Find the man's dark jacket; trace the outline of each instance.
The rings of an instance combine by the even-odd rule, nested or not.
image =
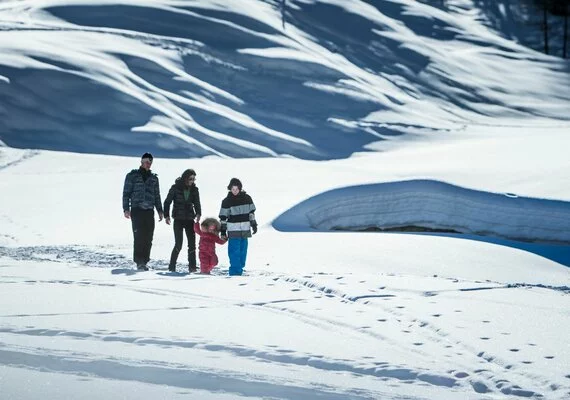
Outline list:
[[[157,175],[140,167],[139,169],[134,169],[127,174],[125,178],[122,203],[123,203],[123,211],[130,211],[134,208],[149,210],[156,208],[159,213],[163,212],[160,193],[159,182]]]

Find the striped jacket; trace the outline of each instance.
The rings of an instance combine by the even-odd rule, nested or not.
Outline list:
[[[157,175],[153,173],[144,171],[140,169],[134,169],[126,175],[123,191],[123,211],[129,211],[133,208],[137,208],[151,210],[156,207],[157,211],[161,214],[163,211],[159,186],[159,181]],[[147,174],[146,180],[143,179],[143,174]]]
[[[221,222],[221,232],[223,236],[226,232],[227,238],[248,238],[252,236],[250,230],[252,226],[258,226],[255,217],[255,213],[256,209],[252,199],[245,191],[241,191],[236,197],[229,191],[227,196],[222,202],[219,214],[219,218]]]

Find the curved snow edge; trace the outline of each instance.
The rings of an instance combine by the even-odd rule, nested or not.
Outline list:
[[[494,193],[469,189],[434,180],[410,180],[403,181],[354,186],[336,189],[319,194],[300,203],[282,214],[273,221],[273,227],[280,231],[295,231],[345,229],[354,230],[374,227],[384,229],[411,226],[456,231],[460,233],[499,237],[524,241],[570,243],[570,202],[517,196],[511,193]]]

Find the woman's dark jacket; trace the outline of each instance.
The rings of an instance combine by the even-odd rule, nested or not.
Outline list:
[[[172,185],[164,202],[164,217],[170,217],[170,205],[173,201],[172,219],[190,220],[195,219],[196,215],[201,213],[201,208],[200,197],[198,187],[193,184],[189,187],[187,187],[181,178],[177,178],[174,185]],[[190,191],[187,201],[183,195],[185,189]]]

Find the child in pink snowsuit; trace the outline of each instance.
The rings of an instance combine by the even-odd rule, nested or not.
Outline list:
[[[209,274],[218,263],[218,258],[215,252],[215,244],[217,243],[223,245],[228,241],[220,238],[219,234],[220,232],[220,224],[218,220],[214,218],[205,218],[201,224],[197,222],[194,223],[194,232],[200,236],[199,245],[200,274]]]

